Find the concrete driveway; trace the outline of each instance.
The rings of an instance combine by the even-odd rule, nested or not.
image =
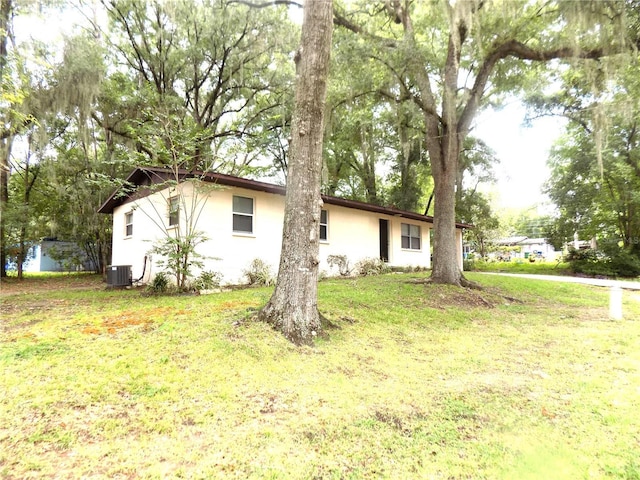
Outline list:
[[[530,274],[500,273],[496,272],[474,272],[489,275],[496,275],[517,277],[538,280],[544,280],[560,282],[577,283],[603,287],[618,287],[623,289],[640,291],[640,282],[634,281],[626,281],[590,278],[565,276],[544,275]]]

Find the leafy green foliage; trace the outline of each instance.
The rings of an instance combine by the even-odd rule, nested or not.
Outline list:
[[[286,124],[288,95],[294,74],[288,55],[294,49],[296,27],[289,21],[285,8],[252,9],[223,2],[150,4],[142,1],[124,0],[104,3],[111,21],[109,33],[99,32],[97,24],[85,25],[82,34],[66,36],[61,57],[48,53],[48,46],[32,40],[21,44],[8,42],[9,28],[2,30],[2,44],[10,46],[10,55],[2,56],[2,117],[4,124],[0,145],[2,197],[2,270],[6,245],[18,244],[14,237],[28,237],[31,243],[43,233],[75,242],[85,248],[99,271],[103,271],[111,256],[111,218],[95,212],[136,165],[180,165],[242,173],[280,137],[256,140],[261,134],[282,130]],[[26,137],[28,129],[37,130],[38,141],[40,173],[36,190],[48,198],[48,209],[35,212],[35,194],[29,211],[17,212],[26,205],[22,194],[8,192],[8,175],[17,173],[7,164],[15,137]],[[15,2],[4,2],[2,14],[9,27]],[[29,216],[28,231],[22,232],[18,220],[8,225],[9,219]],[[31,7],[21,6],[21,14],[30,14]]]
[[[147,291],[153,294],[164,294],[170,291],[170,281],[169,277],[165,271],[161,271],[156,273],[147,288]]]
[[[273,128],[280,127],[274,113],[286,100],[286,91],[291,85],[293,73],[289,64],[284,64],[287,53],[293,50],[294,30],[283,8],[251,9],[240,4],[228,5],[224,2],[153,4],[136,0],[111,2],[107,8],[112,24],[115,61],[123,61],[130,66],[129,77],[140,79],[144,108],[138,113],[139,123],[131,123],[133,137],[144,145],[143,151],[153,163],[175,164],[170,146],[159,150],[166,138],[166,130],[171,130],[172,137],[179,138],[181,129],[193,141],[187,151],[182,151],[181,166],[192,169],[206,170],[211,168],[240,169],[255,158],[256,153],[248,151],[242,140],[246,137],[257,137]],[[267,145],[254,141],[251,146],[267,149]]]
[[[86,258],[83,251],[79,249],[76,245],[72,244],[70,245],[58,246],[54,245],[48,249],[47,255],[57,262],[63,270],[70,272],[84,269]]]
[[[502,261],[495,261],[473,258],[465,261],[465,271],[512,273],[552,275],[569,275],[573,274],[568,263],[562,262],[538,261],[533,263],[519,259],[506,262]]]
[[[200,272],[200,273],[194,281],[192,285],[196,291],[211,290],[219,287],[222,279],[222,275],[218,272],[207,270],[205,270]]]
[[[640,258],[627,250],[616,247],[608,248],[606,252],[590,249],[570,249],[564,260],[569,263],[571,270],[575,273],[583,274],[591,276],[612,276],[629,277],[634,278],[640,276]]]
[[[200,232],[195,231],[179,234],[174,236],[169,232],[154,243],[151,252],[160,256],[160,258],[157,262],[160,267],[169,271],[174,276],[177,288],[180,290],[188,289],[189,281],[193,276],[193,268],[201,268],[204,266],[203,259],[206,257],[198,252],[197,247],[208,239]]]
[[[615,243],[620,240],[627,249],[636,250],[640,236],[640,151],[638,114],[640,107],[639,67],[637,60],[628,62],[623,66],[618,65],[613,74],[605,75],[604,66],[588,71],[566,70],[558,81],[563,87],[553,96],[536,96],[532,101],[538,111],[549,111],[567,116],[571,121],[563,137],[553,150],[548,164],[553,172],[545,190],[558,208],[554,231],[557,237],[569,241],[577,231],[580,238],[596,238]]]
[[[366,258],[357,262],[354,266],[353,271],[356,275],[363,276],[381,275],[382,274],[389,273],[391,270],[388,264],[387,264],[378,258]]]
[[[466,192],[456,204],[456,212],[458,213],[460,221],[473,225],[473,228],[464,231],[465,239],[474,249],[480,257],[485,257],[491,248],[491,242],[499,236],[500,221],[492,209],[489,201],[485,195],[479,192]]]
[[[258,286],[272,286],[275,282],[275,278],[271,267],[268,263],[261,259],[255,258],[250,263],[248,267],[243,272],[247,280],[249,285]]]

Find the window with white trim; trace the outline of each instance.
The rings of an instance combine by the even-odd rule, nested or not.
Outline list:
[[[320,230],[319,237],[320,241],[328,241],[328,211],[326,210],[321,210],[320,225]]]
[[[125,236],[130,238],[133,234],[133,211],[132,211],[125,213]]]
[[[179,196],[169,198],[169,227],[176,226],[179,224],[179,214],[180,210],[179,201]]]
[[[416,225],[401,223],[401,248],[406,249],[417,250],[421,250],[421,230],[420,226]]]
[[[253,234],[254,201],[253,198],[238,196],[233,196],[233,232]]]

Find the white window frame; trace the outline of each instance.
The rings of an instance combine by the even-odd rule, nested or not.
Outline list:
[[[232,230],[234,234],[243,235],[254,235],[255,227],[254,223],[255,213],[255,198],[241,195],[232,195]],[[234,221],[236,216],[243,217],[247,217],[251,219],[251,231],[243,230],[238,230],[235,228]],[[235,198],[251,200],[251,213],[236,211],[235,208],[234,203]]]
[[[401,247],[403,250],[420,251],[422,248],[422,240],[421,236],[422,232],[420,225],[404,223],[401,223]],[[406,248],[403,244],[403,241],[406,237],[408,240],[408,245]],[[417,235],[412,235],[412,227],[417,229]],[[404,235],[403,232],[405,225],[408,231],[408,235]],[[413,240],[417,240],[419,246],[415,247],[414,246]]]
[[[329,214],[328,210],[322,208],[321,213],[319,227],[319,238],[320,242],[328,242],[329,240]],[[322,229],[323,225],[325,229],[325,238],[322,238]],[[322,213],[326,214],[325,215],[325,221],[323,224],[322,219]]]
[[[125,230],[125,238],[129,238],[133,236],[134,227],[133,220],[133,210],[129,210],[131,211],[126,212],[124,216]]]

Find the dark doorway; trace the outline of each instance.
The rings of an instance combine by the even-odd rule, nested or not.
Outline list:
[[[379,219],[379,226],[380,248],[380,259],[384,262],[389,262],[389,227],[388,220],[383,219]]]

